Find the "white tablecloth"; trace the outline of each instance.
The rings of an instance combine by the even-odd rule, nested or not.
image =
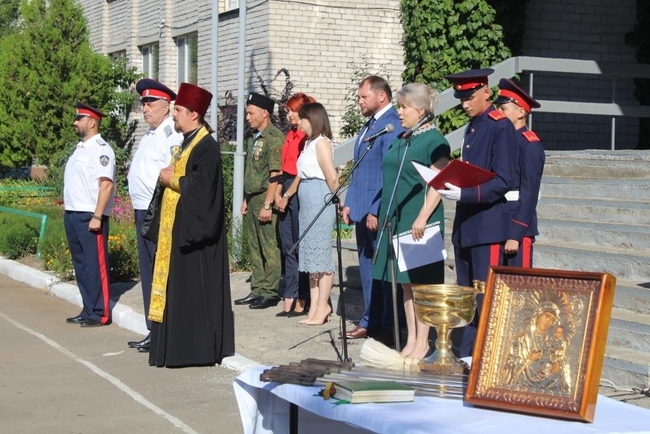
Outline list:
[[[300,432],[338,434],[369,432],[408,434],[452,433],[456,434],[499,433],[552,434],[616,434],[650,434],[650,410],[613,400],[599,395],[593,423],[560,420],[472,407],[461,400],[453,400],[428,397],[417,397],[410,403],[357,404],[335,405],[333,400],[325,401],[316,395],[321,388],[262,382],[258,378],[265,367],[258,367],[246,371],[234,380],[234,387],[241,415],[245,433],[250,434],[270,433],[283,434],[289,432],[289,402],[312,414],[300,411]],[[323,418],[331,420],[333,425]]]

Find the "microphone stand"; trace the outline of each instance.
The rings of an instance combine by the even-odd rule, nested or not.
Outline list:
[[[341,215],[336,211],[336,243],[338,267],[340,295],[341,321],[341,333],[343,361],[347,362],[351,361],[348,356],[348,348],[346,326],[345,301],[343,282],[341,235]],[[340,202],[338,195],[346,182],[360,163],[372,148],[376,137],[368,141],[366,149],[356,161],[352,168],[343,179],[335,191],[328,195],[323,205],[319,211],[302,233],[296,242],[287,253],[290,254],[297,248],[299,244],[327,207],[333,204],[339,204]]]
[[[373,256],[372,263],[376,264],[379,249],[384,233],[388,227],[389,233],[389,238],[387,248],[388,259],[391,272],[391,285],[393,305],[393,323],[394,340],[397,351],[401,351],[400,342],[399,323],[398,319],[397,296],[397,287],[395,267],[395,254],[391,245],[393,230],[390,220],[392,205],[395,199],[397,189],[406,157],[408,149],[411,143],[410,134],[406,139],[406,147],[398,168],[395,184],[391,193],[384,221],[379,232],[375,251]]]

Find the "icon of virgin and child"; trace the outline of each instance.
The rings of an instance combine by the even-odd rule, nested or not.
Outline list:
[[[515,335],[500,375],[500,379],[503,385],[520,390],[533,391],[541,391],[564,395],[569,393],[571,389],[571,381],[569,369],[569,364],[566,359],[567,343],[566,331],[560,320],[560,311],[557,305],[551,301],[543,301],[536,306],[526,327],[520,333]]]

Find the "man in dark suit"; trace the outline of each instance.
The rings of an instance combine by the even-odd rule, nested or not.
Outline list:
[[[491,100],[491,91],[488,85],[488,77],[493,69],[479,69],[446,76],[454,86],[454,96],[460,100],[462,108],[471,119],[466,129],[461,152],[462,160],[495,173],[493,178],[475,187],[463,188],[447,183],[445,190],[437,190],[442,197],[457,202],[452,235],[454,248],[457,283],[462,286],[472,286],[474,280],[485,281],[490,267],[494,265],[504,265],[504,246],[509,237],[511,217],[506,195],[514,186],[519,154],[515,130],[512,124],[502,112],[494,109]],[[465,327],[460,350],[460,357],[471,356],[475,339],[483,298],[482,294],[477,294],[478,309],[473,321]]]
[[[359,164],[352,175],[342,212],[343,221],[347,224],[354,222],[358,252],[359,264],[364,300],[364,313],[357,327],[347,332],[346,337],[350,339],[367,338],[369,328],[374,333],[391,333],[392,298],[389,284],[384,288],[381,282],[372,280],[372,261],[377,233],[382,181],[382,162],[384,154],[398,135],[403,131],[397,112],[392,105],[392,92],[386,80],[377,76],[368,76],[361,83],[358,90],[359,104],[362,114],[369,118],[361,130],[355,144],[354,155],[355,162],[363,155],[369,144],[365,139],[381,131],[389,124],[393,125],[393,131],[379,136],[375,139],[372,147]]]

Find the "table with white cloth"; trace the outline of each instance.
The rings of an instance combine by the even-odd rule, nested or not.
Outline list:
[[[311,433],[341,434],[374,432],[382,433],[417,434],[445,433],[462,434],[491,433],[560,434],[597,434],[602,433],[615,434],[650,433],[650,410],[624,403],[599,395],[593,423],[569,421],[474,407],[459,400],[416,396],[414,401],[405,403],[337,404],[333,399],[326,401],[320,396],[316,396],[322,387],[314,387],[262,382],[259,378],[265,367],[256,367],[246,371],[234,380],[234,388],[245,433]]]

